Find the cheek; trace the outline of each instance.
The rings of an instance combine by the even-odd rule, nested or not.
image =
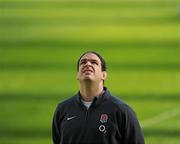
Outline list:
[[[78,71],[78,73],[82,71],[83,67],[84,66],[80,65]]]
[[[99,76],[102,80],[103,78],[104,77],[102,72],[100,70],[99,72]]]

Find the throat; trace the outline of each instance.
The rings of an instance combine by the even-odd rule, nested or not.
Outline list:
[[[81,100],[84,105],[88,110],[91,105],[92,103],[92,101],[87,101],[89,102],[82,100]]]
[[[81,85],[80,89],[80,93],[82,97],[83,100],[87,102],[93,101],[94,97],[96,97],[102,94],[103,90],[103,85],[98,85],[97,87],[97,85],[89,87],[87,87],[83,85]]]

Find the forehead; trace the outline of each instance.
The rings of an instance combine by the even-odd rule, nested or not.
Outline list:
[[[85,60],[95,60],[99,62],[101,62],[98,56],[92,53],[88,53],[83,56],[82,57],[80,60],[80,61]]]

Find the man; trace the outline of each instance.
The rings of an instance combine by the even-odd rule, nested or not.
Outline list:
[[[77,80],[79,80],[80,85],[80,89],[78,93],[74,96],[63,102],[58,105],[54,115],[52,127],[52,135],[54,144],[144,144],[144,139],[137,119],[132,109],[126,104],[119,99],[111,95],[110,93],[104,85],[107,76],[106,69],[106,65],[104,60],[97,52],[88,51],[83,54],[79,59],[77,65]]]

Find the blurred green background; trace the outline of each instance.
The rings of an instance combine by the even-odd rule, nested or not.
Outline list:
[[[51,124],[52,118],[56,105],[61,101],[75,94],[78,90],[78,82],[76,79],[76,61],[83,52],[87,50],[94,50],[102,54],[107,62],[108,74],[108,78],[105,84],[113,94],[118,96],[131,106],[136,112],[144,133],[146,143],[153,144],[179,144],[180,140],[180,0],[0,0],[0,144],[47,144],[51,143]]]

